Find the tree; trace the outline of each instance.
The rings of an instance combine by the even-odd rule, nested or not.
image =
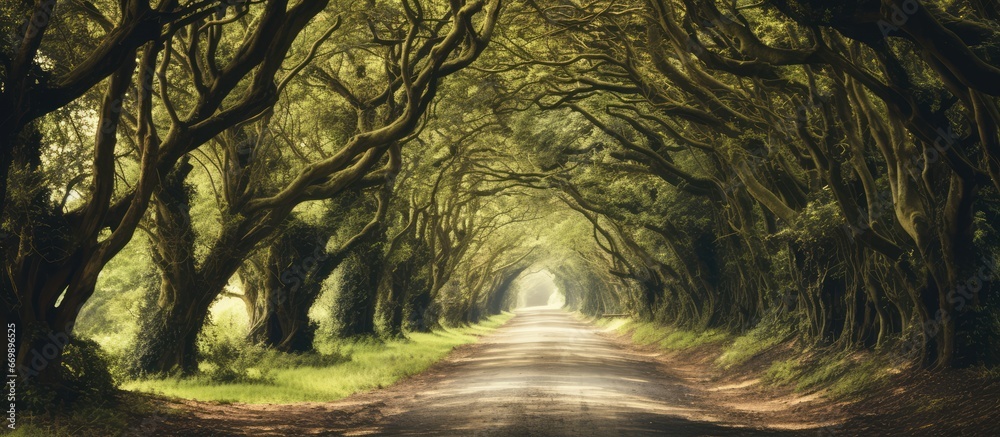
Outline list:
[[[81,95],[106,76],[110,75],[99,108],[93,111],[96,129],[90,175],[80,176],[91,180],[90,189],[78,192],[83,201],[73,208],[59,210],[47,203],[44,184],[24,184],[25,178],[4,186],[29,186],[22,198],[36,198],[36,206],[14,212],[5,209],[5,226],[14,236],[5,240],[4,298],[15,312],[4,314],[4,322],[16,322],[28,335],[19,339],[17,363],[24,377],[55,387],[60,379],[60,357],[81,307],[93,293],[97,277],[107,262],[125,246],[141,221],[161,175],[166,175],[183,156],[234,124],[256,117],[273,104],[275,99],[273,79],[297,34],[325,5],[321,2],[307,2],[289,8],[284,1],[271,1],[256,10],[259,15],[246,38],[235,46],[237,56],[223,60],[209,48],[213,74],[192,79],[198,91],[184,106],[174,106],[166,73],[172,62],[176,42],[187,37],[197,49],[199,39],[190,32],[214,33],[207,45],[222,35],[218,29],[249,13],[249,8],[185,9],[168,0],[155,12],[142,2],[124,3],[120,25],[112,29],[90,57],[56,87],[27,86],[26,63],[36,62],[44,33],[38,24],[30,24],[13,69],[5,71],[5,102],[24,102],[35,99],[46,104],[14,108],[4,123],[13,123],[10,132],[18,132],[25,123]],[[121,160],[115,152],[119,137],[130,138],[135,152],[128,157],[137,161],[131,182],[116,191],[116,171]],[[40,148],[28,147],[11,167],[17,170],[6,177],[29,178],[37,171]],[[35,16],[50,10],[53,2],[38,1]],[[53,350],[57,353],[47,353],[44,360],[33,359],[32,351]],[[159,17],[175,17],[177,12],[183,19],[169,23]],[[4,139],[4,161],[12,144]],[[93,11],[87,16],[106,23]],[[15,216],[27,214],[27,220],[17,220]],[[183,117],[177,111],[189,109]]]
[[[313,200],[332,199],[353,188],[384,183],[391,191],[392,181],[400,166],[398,152],[384,160],[387,153],[399,147],[419,128],[421,118],[434,98],[439,81],[472,63],[488,43],[500,7],[500,3],[480,1],[439,10],[405,9],[401,15],[384,23],[362,20],[350,23],[352,33],[368,32],[377,53],[357,67],[352,74],[365,74],[364,63],[382,64],[381,91],[369,99],[364,99],[335,74],[320,68],[313,71],[329,91],[343,99],[356,111],[358,119],[356,130],[338,150],[304,165],[272,191],[249,191],[236,201],[228,203],[223,229],[203,260],[183,277],[197,278],[197,287],[176,275],[165,275],[161,281],[172,288],[171,292],[186,297],[172,302],[190,301],[190,305],[161,307],[151,320],[155,325],[138,360],[143,373],[165,373],[177,370],[187,373],[196,371],[196,340],[211,305],[250,252],[275,232],[298,205]],[[384,40],[378,25],[386,26],[390,33],[404,35],[402,39]],[[425,13],[443,16],[430,27]],[[309,61],[316,52],[317,41],[306,57]],[[382,170],[375,171],[381,161],[386,161]],[[371,52],[365,48],[354,55]],[[329,36],[328,30],[319,41]]]

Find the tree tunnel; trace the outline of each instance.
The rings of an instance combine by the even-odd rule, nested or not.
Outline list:
[[[528,273],[519,278],[512,286],[517,292],[517,307],[550,306],[550,302],[559,302],[562,293],[555,284],[555,276],[545,268]]]
[[[892,8],[907,2],[707,1],[545,1],[359,2],[318,0],[297,2],[138,2],[15,2],[0,9],[5,30],[29,16],[22,38],[3,38],[0,93],[0,181],[3,324],[17,325],[16,365],[25,378],[59,390],[78,375],[61,365],[64,338],[98,338],[125,363],[130,377],[199,373],[210,335],[226,320],[236,320],[226,332],[239,342],[283,353],[314,353],[316,338],[392,338],[463,324],[518,307],[555,302],[586,315],[623,314],[676,327],[738,331],[766,323],[792,327],[806,344],[885,351],[921,367],[939,369],[1000,361],[1000,295],[995,291],[1000,219],[1000,73],[996,12],[980,1],[921,7],[885,32]],[[56,350],[42,365],[31,360],[41,350]]]

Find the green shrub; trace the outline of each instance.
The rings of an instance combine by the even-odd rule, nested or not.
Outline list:
[[[204,337],[199,345],[202,363],[200,377],[209,383],[222,384],[249,383],[270,383],[274,381],[275,369],[287,369],[309,367],[317,368],[330,366],[350,360],[337,349],[325,354],[316,352],[298,353],[285,353],[259,345],[246,342],[242,337]]]
[[[21,407],[27,412],[51,412],[77,405],[88,405],[88,406],[113,404],[117,399],[117,387],[109,369],[108,359],[96,342],[84,339],[74,339],[64,347],[58,383],[52,386],[33,383],[26,384],[20,396]]]
[[[231,339],[218,339],[214,341],[206,341],[201,344],[199,350],[203,364],[200,369],[204,378],[213,383],[223,383],[271,382],[273,378],[272,373],[272,367],[266,365],[265,360],[269,350],[261,346]]]

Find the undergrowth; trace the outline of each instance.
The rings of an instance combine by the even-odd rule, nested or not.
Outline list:
[[[763,373],[762,380],[768,385],[790,387],[799,392],[808,392],[826,389],[832,398],[851,398],[874,392],[887,382],[892,367],[887,359],[872,353],[841,351],[808,352],[793,344],[794,357],[788,358],[786,353],[778,354]],[[718,329],[712,329],[699,332],[626,318],[593,319],[595,326],[627,336],[634,343],[641,345],[654,345],[663,350],[678,351],[696,347],[714,345],[718,347],[718,354],[713,365],[722,370],[732,370],[746,364],[755,358],[774,353],[780,345],[789,344],[796,336],[790,325],[779,320],[765,319],[745,333],[737,335]]]
[[[13,437],[105,437],[125,435],[125,430],[134,429],[143,433],[154,431],[158,420],[168,413],[145,397],[134,393],[119,393],[120,399],[112,405],[100,403],[78,406],[67,412],[51,413],[23,413],[19,415],[16,429],[6,435]]]
[[[764,373],[763,380],[773,385],[790,386],[800,392],[804,392],[827,389],[833,398],[852,398],[871,393],[886,382],[890,372],[888,363],[878,357],[868,353],[839,352],[828,355],[812,354],[774,361]]]
[[[123,389],[164,395],[170,397],[227,403],[237,402],[252,403],[328,402],[337,400],[361,391],[385,387],[403,378],[419,373],[441,359],[455,347],[475,341],[478,336],[488,333],[505,323],[514,314],[505,313],[485,320],[479,324],[463,327],[447,328],[429,333],[409,333],[407,339],[320,342],[317,346],[320,353],[312,355],[289,355],[256,351],[251,348],[232,355],[233,351],[222,351],[229,346],[222,346],[217,352],[223,359],[212,360],[209,353],[200,375],[186,378],[144,379],[124,382]]]
[[[776,346],[793,338],[794,332],[790,325],[775,317],[770,317],[765,319],[745,333],[734,338],[730,345],[725,347],[722,353],[716,360],[716,364],[725,370],[743,364]]]
[[[655,345],[666,350],[682,350],[705,345],[721,343],[730,339],[731,335],[722,330],[711,329],[700,332],[679,329],[650,322],[643,322],[625,318],[603,318],[594,320],[594,324],[607,330],[629,335],[634,343],[642,345]]]

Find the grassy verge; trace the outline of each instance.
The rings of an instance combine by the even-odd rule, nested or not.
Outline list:
[[[269,370],[266,382],[222,384],[211,382],[205,377],[159,379],[125,382],[118,402],[95,406],[82,406],[70,411],[47,414],[18,416],[18,428],[12,432],[5,427],[0,430],[0,435],[16,437],[104,437],[126,435],[126,430],[132,429],[141,434],[149,422],[176,414],[151,398],[148,394],[216,402],[277,403],[334,401],[361,391],[388,386],[402,378],[421,372],[444,357],[455,347],[474,342],[480,336],[490,333],[513,317],[512,313],[503,313],[472,326],[448,328],[430,333],[409,333],[408,339],[330,344],[319,344],[320,348],[349,358],[325,366],[303,365],[291,357],[266,362],[281,365]]]
[[[645,346],[654,345],[662,349],[671,351],[682,350],[712,344],[721,344],[730,340],[732,336],[724,331],[712,329],[699,332],[684,330],[651,322],[642,322],[626,318],[602,318],[592,321],[596,326],[628,336],[634,343]]]
[[[633,343],[646,346],[653,345],[664,351],[679,351],[696,347],[713,347],[713,364],[720,372],[757,373],[764,383],[774,386],[789,387],[798,392],[809,392],[827,389],[829,396],[835,399],[849,399],[872,393],[888,382],[889,377],[895,369],[887,361],[876,354],[844,351],[807,351],[790,343],[794,337],[792,330],[779,323],[765,322],[742,334],[733,334],[722,330],[690,331],[662,325],[625,318],[593,319],[595,325],[631,339]]]
[[[402,378],[421,372],[448,354],[454,347],[473,342],[480,336],[488,333],[505,323],[514,314],[503,314],[489,318],[479,324],[466,327],[450,328],[430,333],[409,333],[408,339],[377,342],[342,343],[337,345],[338,353],[348,356],[349,360],[327,366],[267,369],[271,376],[267,382],[215,384],[202,377],[141,380],[124,383],[123,388],[127,390],[202,401],[256,403],[324,402],[337,400],[357,392],[388,386]]]
[[[879,388],[886,384],[893,368],[877,356],[870,354],[839,352],[830,355],[818,356],[810,356],[773,361],[770,366],[764,373],[764,381],[775,385],[790,386],[799,392],[805,392],[826,389],[830,397],[836,399],[852,399],[877,392]]]
[[[11,432],[5,427],[0,435],[15,437],[104,437],[122,435],[124,431],[137,424],[142,425],[143,418],[156,417],[170,413],[143,395],[124,392],[116,402],[95,406],[83,406],[71,412],[58,412],[54,414],[23,414],[19,416],[17,428]]]

